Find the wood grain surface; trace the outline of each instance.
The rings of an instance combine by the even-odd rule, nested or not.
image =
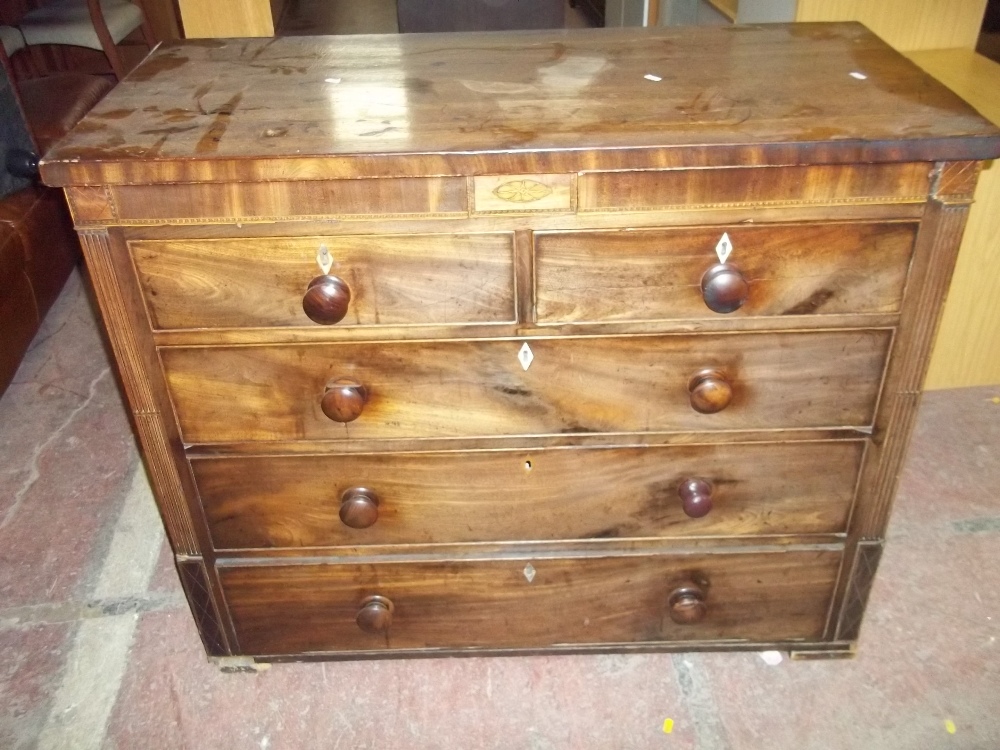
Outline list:
[[[514,306],[513,237],[511,233],[333,236],[185,241],[137,241],[129,244],[154,329],[283,327],[288,326],[317,327],[303,312],[303,295],[311,279],[323,272],[316,259],[321,247],[326,247],[332,265],[328,272],[347,283],[351,297],[347,315],[335,328],[354,326],[509,322],[516,319]]]
[[[219,567],[226,597],[244,653],[272,654],[351,650],[435,647],[537,647],[571,643],[815,639],[823,637],[832,588],[842,553],[827,550],[706,555],[534,558],[406,563],[248,566]],[[707,582],[707,616],[700,622],[682,626],[670,620],[666,604],[672,591],[693,579]],[[354,621],[362,601],[372,595],[387,597],[393,604],[392,625],[385,634],[365,634]],[[530,582],[524,568],[531,564]]]
[[[177,5],[181,18],[185,39],[211,39],[219,37],[273,37],[275,32],[271,4],[265,0],[215,0],[211,3],[204,3],[197,0],[177,0]]]
[[[191,461],[216,548],[337,546],[469,542],[730,535],[836,533],[845,531],[864,445],[858,441],[656,447],[526,450],[359,455],[279,456]],[[338,515],[343,493],[353,487],[371,488],[379,498],[376,522],[360,530],[343,524]],[[712,484],[712,510],[702,519],[685,516],[678,490],[687,478],[701,478]]]
[[[208,651],[289,658],[565,650],[789,647],[847,653],[856,639],[918,405],[920,386],[982,159],[1000,156],[1000,130],[857,23],[367,37],[191,40],[163,45],[98,105],[42,163],[43,178],[67,192],[184,586]],[[989,309],[986,279],[965,307]],[[722,264],[715,248],[725,232],[734,250]]]
[[[758,27],[549,31],[504,34],[400,35],[365,37],[198,40],[163,44],[108,96],[43,160],[42,175],[50,185],[303,179],[367,176],[576,172],[613,164],[622,169],[641,155],[642,167],[916,161],[989,158],[1000,154],[999,132],[959,99],[858,24],[789,24]]]
[[[469,341],[161,349],[161,356],[184,439],[189,443],[297,439],[353,440],[371,438],[438,437],[852,426],[870,425],[892,332],[885,330],[853,330],[836,332],[678,336],[580,337]],[[320,403],[328,383],[345,377],[364,385],[369,396],[361,416],[346,425],[333,422],[320,410]],[[691,408],[688,385],[692,375],[708,367],[723,373],[732,384],[732,404],[716,414],[700,414]],[[530,368],[525,372],[517,355],[526,341],[534,353]]]
[[[943,3],[938,0],[881,0],[877,3],[866,0],[797,0],[796,21],[804,22],[860,21],[895,48],[901,50],[938,50],[954,48],[974,49],[982,26],[987,0],[951,0]]]
[[[704,273],[720,262],[715,249],[725,232],[729,237],[733,248],[726,262],[738,269],[749,285],[749,295],[741,308],[729,314],[734,318],[758,315],[795,315],[897,312],[901,301],[917,226],[913,223],[885,224],[816,224],[776,227],[727,226],[676,230],[543,233],[536,235],[536,308],[539,323],[670,319],[677,317],[706,317],[718,315],[706,306],[700,285]]]
[[[797,205],[878,202],[923,202],[929,191],[930,164],[881,164],[819,165],[748,168],[744,167],[677,170],[649,170],[587,173],[580,176],[578,205],[581,212],[624,211],[645,211],[666,208],[709,206],[716,208],[741,204],[768,205],[793,204]]]
[[[991,385],[1000,385],[1000,278],[1000,253],[996,252],[996,239],[1000,234],[1000,167],[994,162],[982,171],[970,211],[954,275],[935,344],[924,388],[934,389]],[[994,122],[1000,122],[1000,64],[968,50],[955,49],[911,53],[911,59],[969,101]]]
[[[460,178],[423,178],[334,180],[300,182],[233,183],[222,186],[210,183],[179,186],[152,185],[112,186],[108,189],[117,221],[125,222],[188,221],[194,220],[217,221],[272,221],[291,217],[358,218],[374,218],[386,216],[464,216],[468,210],[466,182]]]

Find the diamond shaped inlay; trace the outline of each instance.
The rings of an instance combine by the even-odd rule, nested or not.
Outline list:
[[[720,239],[715,249],[720,263],[725,263],[733,250],[733,246],[728,234],[729,233],[724,233]]]
[[[524,370],[527,371],[531,364],[535,356],[526,341],[522,346],[518,353],[518,358]]]
[[[329,274],[333,264],[333,258],[329,250],[325,244],[321,244],[316,257],[317,262],[323,274]]]

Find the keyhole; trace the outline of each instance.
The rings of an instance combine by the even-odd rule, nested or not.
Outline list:
[[[531,471],[532,469],[532,461],[528,460],[524,462],[524,467],[526,471]]]

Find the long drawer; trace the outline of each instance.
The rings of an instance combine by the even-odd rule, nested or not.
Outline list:
[[[388,454],[276,456],[194,459],[192,465],[216,549],[620,538],[831,533],[844,533],[863,451],[862,441],[818,442],[483,451]]]
[[[420,648],[525,648],[594,643],[649,643],[728,640],[773,641],[821,639],[842,552],[834,550],[709,554],[653,554],[632,556],[529,558],[434,562],[294,564],[219,566],[219,573],[242,652],[256,655]]]
[[[842,330],[823,332],[551,338],[192,348],[166,347],[159,351],[185,442],[192,443],[301,439],[428,438],[537,434],[759,429],[869,425],[872,419],[891,338],[890,330]]]
[[[537,315],[540,323],[602,322],[707,317],[721,314],[710,307],[713,283],[739,307],[724,313],[735,317],[898,312],[918,224],[902,223],[835,223],[796,225],[704,227],[677,229],[550,232],[535,234]],[[719,243],[728,241],[728,254],[716,252]],[[712,269],[723,274],[711,282]],[[727,268],[719,268],[720,258],[726,259]]]
[[[429,324],[492,323],[514,321],[513,235],[509,233],[481,233],[473,234],[380,235],[133,241],[129,244],[153,329],[284,327],[318,325],[305,313],[303,302],[311,281],[323,273],[319,263],[325,257],[330,273],[346,285],[337,292],[345,298],[343,316],[336,327]]]

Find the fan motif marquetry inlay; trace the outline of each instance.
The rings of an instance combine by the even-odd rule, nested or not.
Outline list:
[[[494,189],[493,194],[503,200],[516,203],[528,203],[540,200],[548,196],[553,192],[551,188],[535,180],[526,179],[506,182]]]

